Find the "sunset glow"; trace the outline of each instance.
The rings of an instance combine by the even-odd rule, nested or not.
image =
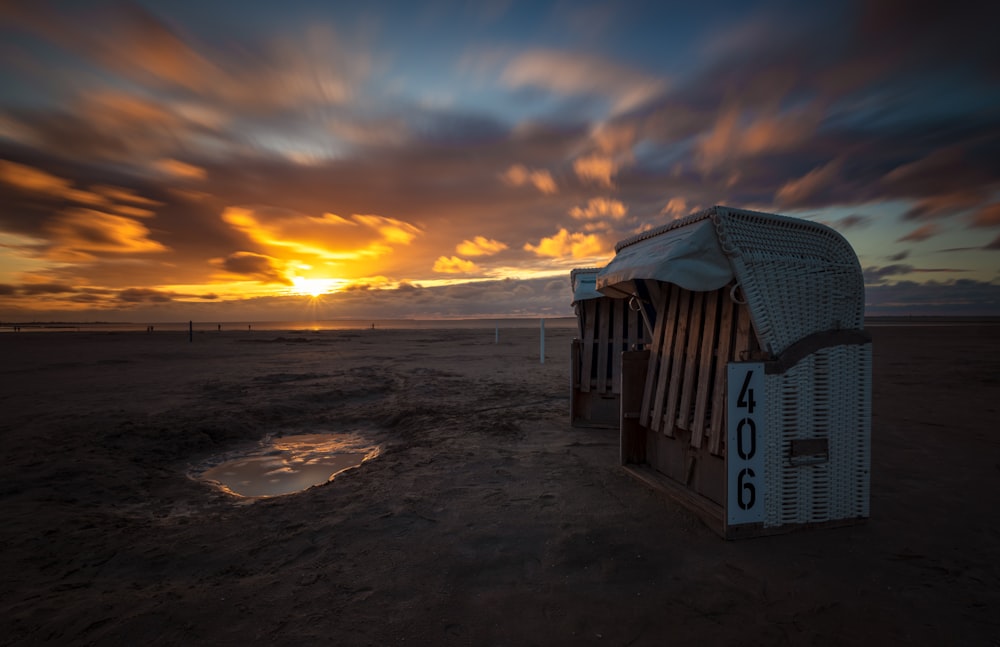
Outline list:
[[[296,277],[292,279],[295,291],[297,294],[315,297],[334,291],[337,286],[344,282],[332,279]]]
[[[1000,314],[1000,95],[994,73],[1000,66],[985,21],[957,6],[921,7],[934,15],[906,16],[907,6],[887,2],[688,5],[634,1],[615,3],[323,3],[306,0],[252,4],[55,1],[0,4],[0,227],[0,321],[46,319],[153,320],[301,317],[303,304],[328,317],[569,316],[568,271],[608,263],[619,240],[719,203],[822,221],[844,234],[861,258],[870,314]]]

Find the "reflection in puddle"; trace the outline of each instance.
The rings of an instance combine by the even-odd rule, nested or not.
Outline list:
[[[360,437],[350,434],[305,434],[268,439],[256,448],[200,471],[198,478],[214,482],[230,493],[244,497],[272,497],[301,491],[330,481],[339,473],[359,465],[364,461],[377,455],[379,450]]]

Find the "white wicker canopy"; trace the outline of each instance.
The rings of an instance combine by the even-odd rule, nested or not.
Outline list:
[[[761,347],[776,355],[807,335],[832,330],[859,330],[863,328],[864,296],[861,268],[853,249],[839,233],[824,225],[799,219],[715,205],[704,211],[618,242],[614,259],[597,274],[596,289],[607,296],[638,296],[637,281],[652,280],[675,284],[691,291],[717,290],[735,280],[747,304]]]
[[[577,302],[592,299],[601,298],[605,295],[597,291],[596,286],[597,275],[600,268],[578,268],[572,270],[570,274],[570,280],[573,293],[573,300],[571,305],[575,305]]]

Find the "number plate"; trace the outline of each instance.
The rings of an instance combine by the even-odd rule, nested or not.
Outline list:
[[[728,422],[726,451],[727,469],[727,516],[729,525],[764,522],[764,466],[765,416],[764,363],[729,363],[728,367],[727,384],[727,418]]]

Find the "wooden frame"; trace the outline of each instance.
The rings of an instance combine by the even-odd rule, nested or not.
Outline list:
[[[581,337],[573,340],[571,350],[571,425],[580,426],[615,428],[619,427],[621,382],[621,356],[623,351],[642,347],[647,340],[641,316],[630,308],[627,299],[595,298],[576,303]]]

